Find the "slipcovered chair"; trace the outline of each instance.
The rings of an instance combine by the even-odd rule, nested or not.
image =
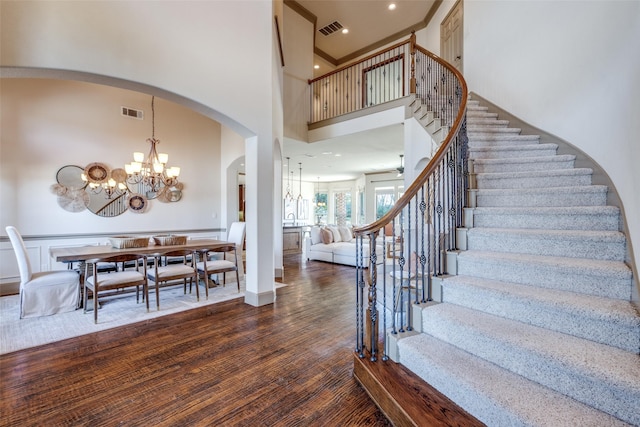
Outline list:
[[[78,308],[80,297],[80,291],[79,272],[72,270],[49,271],[33,273],[24,242],[18,230],[12,226],[7,226],[6,230],[14,250],[18,264],[20,275],[20,318],[37,317],[72,311]]]
[[[98,323],[98,296],[102,291],[122,289],[129,287],[136,287],[136,303],[139,303],[139,287],[143,286],[143,297],[146,302],[147,313],[149,309],[147,271],[147,262],[146,255],[134,254],[121,254],[107,257],[88,260],[86,265],[87,269],[86,276],[84,282],[84,311],[86,314],[87,308],[88,290],[92,292],[93,298],[94,323]],[[126,263],[134,261],[135,270],[125,270],[113,272],[101,273],[98,270],[98,264],[103,263]]]

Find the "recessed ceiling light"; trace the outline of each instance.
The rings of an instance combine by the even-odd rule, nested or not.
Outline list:
[[[391,10],[395,10],[396,6],[396,4],[395,3],[391,3],[390,5],[389,3],[388,9]]]
[[[341,157],[341,154],[339,153],[337,153],[333,156],[337,157]]]
[[[333,153],[330,151],[326,151],[321,153],[324,155],[328,155]]]
[[[349,32],[350,31],[346,28],[344,28],[343,30],[342,28],[342,33],[344,34],[348,34]]]
[[[314,69],[319,69],[320,67],[320,66],[316,64],[315,66],[314,64]]]

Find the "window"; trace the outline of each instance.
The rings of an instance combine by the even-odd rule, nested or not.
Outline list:
[[[327,224],[327,210],[328,194],[325,192],[317,192],[314,197],[315,201],[315,214],[316,224]]]
[[[357,207],[358,213],[357,224],[365,224],[366,219],[365,214],[365,193],[363,190],[359,190],[358,194]]]
[[[352,203],[351,192],[346,191],[342,192],[336,192],[334,195],[334,217],[337,225],[343,225],[350,226],[352,223]]]
[[[396,200],[394,187],[380,187],[375,189],[375,204],[376,220],[382,218],[394,205]]]

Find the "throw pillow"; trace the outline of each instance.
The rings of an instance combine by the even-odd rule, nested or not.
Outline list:
[[[333,241],[336,242],[341,242],[342,240],[338,227],[334,226],[327,226],[328,229],[332,232],[333,236]]]
[[[329,244],[333,242],[333,234],[330,230],[326,228],[322,228],[321,231],[322,243],[327,244]]]
[[[314,245],[320,243],[322,243],[321,228],[319,227],[312,227],[310,231],[311,244]]]
[[[341,238],[342,242],[350,242],[352,239],[352,233],[351,228],[344,226],[339,226],[338,228]]]

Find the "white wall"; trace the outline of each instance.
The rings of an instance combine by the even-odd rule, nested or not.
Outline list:
[[[282,75],[278,57],[273,11],[282,4],[282,0],[230,0],[185,2],[161,1],[78,2],[61,0],[57,1],[2,2],[0,21],[0,64],[4,77],[37,73],[44,69],[46,75],[59,78],[95,79],[122,87],[133,87],[191,107],[229,127],[246,139],[248,217],[247,234],[258,237],[247,243],[247,294],[255,296],[250,304],[261,304],[268,299],[273,300],[273,282],[257,278],[273,277],[274,268],[273,155],[275,141],[282,141]]]
[[[285,64],[284,71],[284,94],[285,98],[284,107],[284,133],[287,138],[291,138],[301,141],[307,141],[307,123],[310,117],[309,85],[307,81],[313,77],[313,43],[314,31],[313,24],[286,6],[284,12],[285,27],[280,29],[283,34],[283,44]]]
[[[437,55],[440,55],[440,25],[457,1],[455,0],[443,0],[438,9],[432,18],[428,26],[416,32],[416,43],[422,47]]]
[[[579,1],[545,2],[525,0],[516,2],[504,1],[465,1],[464,6],[464,71],[470,89],[525,121],[565,140],[582,150],[600,164],[610,176],[621,198],[626,214],[631,240],[634,244],[636,265],[640,265],[640,146],[636,141],[640,132],[640,54],[640,1]]]
[[[50,192],[50,186],[56,183],[56,173],[64,165],[76,165],[83,167],[94,162],[104,163],[110,168],[122,168],[131,161],[133,151],[149,152],[150,145],[146,140],[152,132],[151,95],[89,83],[46,79],[0,79],[1,98],[0,177],[4,199],[0,207],[0,224],[3,230],[8,225],[14,225],[25,235],[37,235],[99,233],[141,233],[160,230],[187,230],[220,228],[220,219],[211,218],[211,212],[221,210],[220,161],[220,124],[182,106],[157,98],[155,102],[155,137],[160,140],[159,151],[169,153],[169,165],[181,166],[180,180],[184,185],[183,197],[178,203],[165,203],[152,199],[145,214],[139,214],[129,211],[112,218],[101,218],[86,210],[76,213],[68,212],[58,205],[56,196]],[[123,117],[120,113],[121,106],[144,110],[144,121]]]

